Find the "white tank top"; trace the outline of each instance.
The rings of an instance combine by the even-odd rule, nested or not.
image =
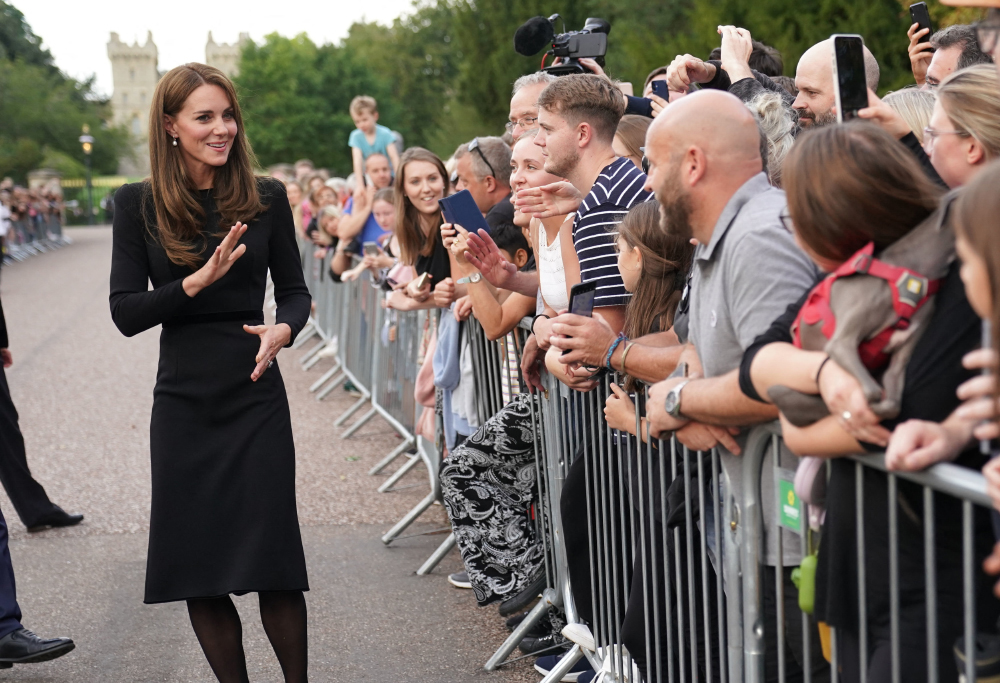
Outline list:
[[[556,312],[568,309],[568,298],[565,275],[560,244],[560,235],[558,234],[550,246],[544,225],[539,221],[538,242],[538,267],[540,290],[545,303]],[[573,220],[571,215],[567,220]]]

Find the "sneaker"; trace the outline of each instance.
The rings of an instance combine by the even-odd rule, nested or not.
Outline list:
[[[569,645],[565,638],[559,634],[549,634],[544,636],[535,638],[525,637],[518,646],[521,652],[527,655],[538,654],[542,654],[569,649]]]
[[[587,680],[592,680],[595,673],[586,658],[582,658],[559,680],[569,683],[578,683],[583,680],[582,676],[586,674],[592,674]],[[535,670],[544,675],[548,675],[559,663],[564,655],[550,655],[539,657],[536,661],[534,666]]]
[[[561,631],[562,635],[571,641],[592,652],[596,651],[595,641],[592,632],[585,624],[577,623],[567,624]]]
[[[472,587],[467,571],[463,571],[450,574],[447,578],[448,582],[456,588],[465,589],[471,589]]]
[[[591,683],[596,679],[599,674],[591,669],[590,671],[582,672],[577,679],[577,683]]]
[[[343,390],[347,393],[354,397],[358,398],[362,396],[362,392],[349,380],[344,382],[343,386]]]

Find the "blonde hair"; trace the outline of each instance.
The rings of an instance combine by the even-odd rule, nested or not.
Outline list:
[[[967,133],[981,144],[987,161],[1000,157],[1000,91],[997,84],[997,75],[995,67],[991,65],[978,65],[957,71],[948,76],[937,88],[937,96],[945,112],[956,128]]]
[[[759,129],[766,140],[766,169],[769,181],[774,187],[782,187],[782,170],[785,158],[791,149],[795,140],[793,134],[795,123],[785,106],[781,97],[777,93],[764,92],[745,104],[758,122]]]
[[[327,232],[323,226],[324,219],[331,217],[339,219],[342,213],[339,207],[335,205],[328,205],[321,210],[317,219],[317,241],[325,246],[330,246],[333,242],[333,237]]]
[[[921,143],[923,143],[923,129],[929,125],[936,97],[933,91],[919,89],[915,87],[911,87],[888,93],[882,100],[900,115]]]
[[[360,95],[353,98],[349,106],[349,111],[352,116],[358,116],[366,111],[372,114],[378,113],[377,102],[373,97],[366,95]]]

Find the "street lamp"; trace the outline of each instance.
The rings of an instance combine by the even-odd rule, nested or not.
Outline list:
[[[94,139],[89,133],[89,125],[84,124],[82,128],[82,134],[79,138],[79,141],[82,145],[85,156],[86,176],[87,206],[88,224],[94,224],[93,205],[92,172],[91,152],[93,147]]]

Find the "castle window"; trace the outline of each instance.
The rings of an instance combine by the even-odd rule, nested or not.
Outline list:
[[[122,96],[122,102],[123,106],[127,106],[128,102],[128,98],[127,93],[123,93]]]
[[[130,80],[135,80],[135,71],[134,69],[130,69]]]
[[[137,136],[141,134],[141,126],[139,118],[135,115],[132,119],[131,125],[132,133]]]

